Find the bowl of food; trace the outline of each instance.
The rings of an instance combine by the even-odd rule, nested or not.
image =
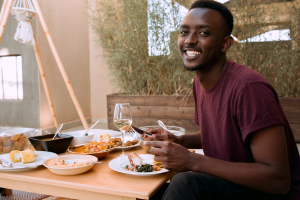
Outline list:
[[[81,130],[79,131],[66,132],[62,134],[73,136],[74,137],[70,145],[71,146],[77,145],[79,144],[88,143],[92,142],[95,135],[93,131],[89,131],[87,134],[83,135],[82,134],[87,130]]]
[[[68,148],[70,144],[74,137],[69,135],[62,134],[58,134],[58,135],[55,139],[51,139],[54,137],[54,134],[50,134],[48,135],[36,136],[28,138],[31,143],[35,149],[35,150],[42,151],[46,151],[53,152],[57,154],[64,153]]]
[[[60,175],[75,175],[83,173],[88,171],[94,166],[94,162],[98,162],[98,158],[94,156],[88,155],[62,155],[64,156],[60,156],[48,159],[44,161],[43,165],[51,171],[52,173]]]
[[[109,137],[109,141],[100,142],[92,141],[91,143],[81,144],[73,146],[70,146],[67,151],[73,154],[87,155],[91,155],[95,156],[99,159],[105,158],[107,154],[111,151],[115,149],[114,145],[112,143]],[[101,137],[100,141],[102,139]]]

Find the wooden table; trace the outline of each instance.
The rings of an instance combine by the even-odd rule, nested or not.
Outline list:
[[[117,155],[121,154],[121,151],[115,150],[108,154],[106,158],[102,159],[103,163],[97,164],[89,171],[83,174],[71,176],[64,176],[53,174],[46,168],[42,166],[32,170],[13,172],[6,172],[0,171],[0,187],[24,191],[63,197],[84,200],[102,199],[109,200],[123,200],[148,199],[155,194],[155,192],[175,174],[174,172],[169,172],[152,176],[137,176],[129,175],[113,171],[109,168],[108,164],[110,160],[114,159]],[[139,154],[143,154],[146,152],[140,147],[136,147],[125,152],[135,152]]]

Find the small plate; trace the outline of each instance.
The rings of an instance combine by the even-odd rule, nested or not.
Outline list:
[[[138,176],[150,176],[168,172],[170,170],[163,168],[159,171],[147,172],[136,172],[125,170],[125,166],[130,164],[129,160],[127,156],[123,156],[114,159],[109,162],[109,167],[113,170],[121,173],[133,175]],[[139,155],[143,160],[143,164],[152,164],[153,166],[152,154],[139,154]]]
[[[116,148],[107,149],[99,152],[89,153],[84,153],[83,150],[84,145],[90,143],[87,143],[83,144],[78,144],[80,145],[70,146],[67,151],[73,154],[86,155],[91,155],[97,157],[98,159],[102,159],[102,158],[106,157],[107,154],[111,151],[115,149]]]
[[[84,162],[88,161],[93,162],[97,162],[98,160],[98,158],[94,156],[88,155],[62,155],[64,156],[59,156],[45,160],[43,164],[45,167],[49,169],[52,173],[60,175],[75,175],[83,173],[89,171],[94,165],[94,163],[90,163],[84,166],[77,167],[61,168],[51,167],[47,166],[48,162],[54,159],[58,159],[60,160],[65,159],[72,160],[76,162]]]
[[[126,146],[124,147],[120,146],[114,148],[116,149],[124,149],[125,150],[130,149],[134,147],[140,146],[140,142],[139,142],[137,144],[130,146]],[[133,138],[129,136],[125,136],[124,139],[126,144],[127,141],[130,141],[135,140]],[[121,136],[119,137],[113,137],[116,138],[123,138]]]
[[[31,163],[27,163],[23,164],[21,162],[13,163],[12,167],[3,167],[1,164],[0,167],[0,171],[21,171],[26,170],[33,169],[44,164],[42,163],[46,160],[50,158],[57,157],[58,155],[54,153],[45,151],[36,151],[34,152],[40,155],[36,158],[35,157],[35,161]],[[1,158],[5,159],[10,160],[9,155],[10,154],[2,154],[4,155],[0,155],[0,159]]]

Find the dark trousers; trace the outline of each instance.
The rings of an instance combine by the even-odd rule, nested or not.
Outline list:
[[[267,200],[272,200],[283,199],[282,195],[275,195],[262,192],[243,187],[222,179],[214,176],[202,173],[192,172],[183,172],[175,175],[168,187],[166,185],[151,198],[151,200],[156,200],[160,199],[167,200],[258,200],[262,199]],[[164,193],[163,193],[162,189],[166,189]],[[164,196],[158,196],[162,194]]]

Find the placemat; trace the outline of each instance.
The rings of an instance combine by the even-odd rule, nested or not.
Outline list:
[[[0,196],[0,200],[39,200],[49,196],[50,195],[46,195],[34,193],[27,192],[15,190],[12,190],[12,194],[7,196]]]

